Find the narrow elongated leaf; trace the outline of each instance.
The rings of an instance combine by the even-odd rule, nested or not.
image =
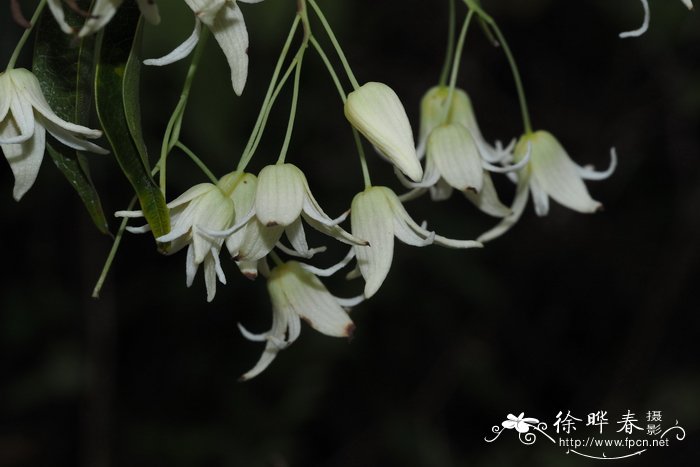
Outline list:
[[[94,36],[88,37],[76,42],[75,38],[63,32],[49,12],[45,12],[36,29],[35,48],[33,62],[33,71],[40,82],[44,94],[51,108],[63,119],[85,126],[90,126],[92,83],[94,72]],[[90,177],[87,157],[83,154],[61,145],[54,147],[47,145],[48,151],[56,165],[79,195],[97,228],[103,233],[109,233],[108,224],[101,203],[99,195]],[[68,21],[77,23],[82,20],[72,11],[68,10],[65,15]],[[77,3],[81,7],[89,7],[89,0]]]
[[[150,171],[150,164],[148,158],[146,147],[142,132],[140,97],[140,76],[142,59],[141,58],[141,49],[143,26],[143,18],[140,18],[134,38],[130,54],[127,60],[124,76],[123,85],[124,112],[126,117],[127,125],[141,157],[144,166]]]
[[[127,65],[134,50],[140,46],[139,21],[140,13],[136,2],[125,2],[110,23],[98,35],[99,58],[97,64],[95,80],[95,96],[97,112],[106,136],[110,142],[115,156],[123,172],[135,190],[145,217],[153,233],[156,238],[169,232],[170,228],[169,214],[163,195],[153,179],[145,162],[145,148],[142,156],[139,147],[145,147],[140,136],[140,118],[133,115],[138,111],[138,106],[134,106],[133,99],[138,100],[138,80],[130,77],[126,86]],[[133,73],[135,69],[132,64],[128,74]],[[128,87],[128,98],[124,93]],[[125,114],[128,107],[130,115]],[[133,132],[130,127],[137,128]],[[134,137],[139,138],[138,144]],[[138,60],[137,56],[131,60]],[[127,99],[131,104],[126,104]]]

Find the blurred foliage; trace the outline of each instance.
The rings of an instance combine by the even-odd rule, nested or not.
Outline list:
[[[627,411],[663,410],[666,424],[676,420],[689,431],[686,440],[630,460],[636,465],[695,465],[700,419],[700,380],[696,346],[700,336],[699,299],[694,287],[700,272],[700,131],[700,18],[677,2],[651,1],[652,17],[649,33],[638,39],[618,40],[617,33],[637,27],[643,15],[638,1],[591,0],[584,5],[550,0],[485,0],[481,2],[501,25],[520,64],[535,126],[554,132],[578,163],[606,167],[610,145],[617,147],[621,164],[612,179],[589,185],[593,196],[605,203],[605,212],[585,217],[554,205],[549,217],[538,219],[529,207],[522,222],[506,236],[479,252],[398,246],[390,277],[376,297],[352,311],[358,332],[351,342],[324,337],[304,326],[300,340],[281,354],[265,374],[243,385],[236,379],[257,360],[261,345],[244,341],[235,325],[240,321],[256,332],[269,326],[270,308],[263,281],[248,282],[229,261],[224,265],[229,282],[208,305],[201,275],[190,290],[184,284],[184,254],[161,257],[148,236],[126,236],[100,301],[88,298],[111,243],[95,230],[75,193],[46,160],[33,190],[18,204],[11,199],[12,172],[0,169],[0,210],[6,269],[0,291],[0,466],[199,466],[578,466],[590,463],[542,443],[528,447],[505,435],[491,445],[483,441],[508,413],[525,413],[551,423],[559,410],[579,414],[608,409],[612,420]],[[436,82],[443,59],[447,2],[321,1],[360,81],[385,81],[399,93],[415,126],[421,95]],[[210,41],[183,125],[183,139],[218,175],[234,168],[253,124],[279,50],[294,13],[293,1],[270,0],[256,5],[242,4],[251,37],[249,82],[241,99],[232,93],[226,63],[214,40]],[[304,169],[321,204],[332,216],[343,211],[362,184],[351,137],[333,86],[312,50],[305,62],[297,124],[288,159]],[[508,140],[520,131],[516,96],[504,57],[476,28],[469,34],[458,84],[470,93],[485,137]],[[143,68],[142,87],[145,138],[153,154],[179,94],[187,64],[180,63],[164,68]],[[445,203],[412,202],[408,210],[445,234],[468,238],[492,224],[457,195]],[[162,26],[146,26],[146,57],[161,56],[190,34],[193,19],[183,3],[161,1]],[[112,157],[91,156],[92,175],[108,213],[124,208],[132,196]],[[283,92],[251,169],[273,162],[283,141],[290,92]],[[205,177],[176,152],[170,159],[168,199]],[[1,7],[0,47],[7,58],[21,32]],[[398,187],[389,168],[373,156],[369,164],[376,181]],[[330,280],[330,289],[346,296],[359,292],[359,283]],[[322,259],[330,264],[343,253],[335,248]]]

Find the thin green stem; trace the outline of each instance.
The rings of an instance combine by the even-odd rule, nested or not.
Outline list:
[[[340,80],[331,63],[328,57],[325,53],[316,39],[312,36],[310,39],[311,43],[314,47],[318,53],[326,67],[332,79],[344,104],[347,100],[347,96],[342,87]]]
[[[511,68],[512,73],[517,91],[522,117],[525,134],[532,133],[532,127],[525,93],[518,67],[511,50],[503,34],[493,18],[482,9],[478,0],[464,0],[468,7],[479,15],[493,30],[498,41],[501,45]]]
[[[308,0],[308,3],[311,5],[322,24],[329,38],[339,57],[347,75],[354,89],[359,89],[360,86],[353,73],[345,55],[338,41],[322,11],[315,1],[316,0]]]
[[[250,161],[255,153],[260,142],[268,119],[275,101],[286,83],[291,74],[296,68],[299,55],[297,55],[278,82],[276,87],[269,100],[267,107],[262,115],[261,124],[252,145],[240,162],[237,168],[238,171],[244,171],[247,165]]]
[[[259,140],[258,135],[264,127],[269,112],[272,105],[273,97],[278,77],[290,47],[301,17],[297,15],[294,20],[291,27],[279,57],[270,82],[256,122],[240,160],[236,170],[243,171],[252,157],[252,153],[257,145],[256,140]]]
[[[450,110],[457,79],[458,73],[467,32],[471,23],[472,18],[474,14],[474,10],[470,10],[465,19],[457,42],[450,78],[448,94],[444,110],[443,121],[446,120]]]
[[[179,140],[180,132],[185,110],[188,102],[190,91],[201,60],[208,36],[208,29],[205,28],[202,33],[193,55],[183,86],[179,100],[168,122],[161,146],[161,152],[158,164],[160,170],[159,181],[161,191],[165,197],[166,185],[166,167],[168,155],[177,144]]]
[[[313,36],[309,39],[318,53],[325,65],[337,89],[339,95],[344,103],[347,101],[347,96],[343,90],[341,82],[330,61],[317,40]],[[366,189],[372,186],[368,168],[364,151],[358,131],[353,126],[352,128],[353,136],[360,160],[364,183]]]
[[[28,39],[44,8],[46,4],[47,0],[41,0],[36,9],[31,19],[30,23],[30,27],[25,30],[13,52],[7,65],[6,70],[7,71],[13,70],[18,59],[22,49]]]
[[[510,48],[503,35],[500,29],[492,19],[489,24],[492,26],[498,40],[501,44],[511,68],[517,91],[522,117],[524,129],[526,134],[532,133],[532,127],[526,98],[520,74],[516,63]]]
[[[372,185],[367,164],[366,159],[365,153],[362,144],[361,139],[357,130],[353,126],[352,130],[354,139],[357,149],[360,161],[363,177],[365,188],[366,189],[370,188]]]
[[[120,245],[127,224],[130,218],[124,217],[121,223],[114,241],[97,282],[93,290],[92,295],[93,298],[99,298],[100,293],[106,279],[108,273],[116,256],[117,251]],[[126,210],[132,210],[136,202],[137,198],[134,196],[130,202]]]
[[[208,168],[201,159],[194,154],[194,152],[187,147],[181,142],[177,140],[175,146],[184,152],[202,171],[210,180],[214,185],[219,181],[214,175]]]
[[[455,0],[449,0],[449,21],[448,30],[447,47],[445,59],[439,81],[439,85],[442,87],[446,84],[451,64],[453,59],[454,49],[456,23]]]
[[[277,163],[282,164],[284,163],[291,139],[297,110],[300,84],[300,78],[304,54],[306,46],[306,40],[300,50],[297,59],[295,77],[293,87],[293,91],[292,100],[289,119],[286,133],[284,141]]]

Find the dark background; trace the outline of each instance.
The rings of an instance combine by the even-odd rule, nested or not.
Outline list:
[[[506,466],[579,466],[599,462],[573,456],[540,436],[535,446],[523,446],[511,430],[490,445],[483,440],[510,413],[524,413],[551,424],[561,409],[584,419],[589,412],[608,410],[607,436],[612,437],[622,414],[633,411],[643,427],[648,410],[662,410],[664,428],[677,422],[686,429],[686,439],[617,463],[629,465],[697,465],[700,418],[698,259],[700,182],[700,18],[677,1],[653,1],[650,31],[642,38],[622,40],[616,34],[640,25],[642,6],[636,1],[484,0],[483,5],[499,21],[520,65],[535,127],[553,132],[578,163],[607,167],[610,147],[616,146],[621,162],[612,179],[587,184],[594,198],[604,203],[605,212],[584,216],[554,204],[548,217],[536,218],[530,203],[522,220],[510,233],[478,252],[397,246],[392,272],[377,296],[351,312],[358,329],[352,341],[329,338],[304,327],[301,338],[256,379],[242,384],[236,379],[256,362],[262,346],[243,340],[235,325],[240,321],[256,332],[268,328],[271,308],[263,280],[248,282],[226,260],[227,286],[220,286],[215,301],[207,305],[201,271],[190,290],[184,284],[184,253],[162,258],[148,236],[127,235],[99,301],[89,297],[112,241],[96,232],[77,197],[47,157],[33,190],[18,204],[11,199],[12,175],[6,164],[0,169],[3,277],[0,287],[0,466]],[[437,80],[444,55],[447,1],[321,1],[360,81],[383,81],[397,90],[417,130],[419,99]],[[254,121],[278,53],[294,14],[294,2],[270,0],[257,5],[241,4],[251,34],[251,69],[243,98],[232,95],[226,63],[214,40],[210,41],[201,74],[196,78],[182,137],[219,176],[235,167]],[[342,212],[362,185],[351,136],[332,84],[315,52],[310,49],[304,65],[300,105],[288,160],[303,168],[319,201],[332,216]],[[505,58],[475,26],[468,36],[458,84],[469,92],[486,138],[508,140],[521,132],[516,96]],[[178,96],[186,63],[145,71],[143,87],[145,130],[153,157]],[[459,195],[439,205],[422,199],[407,206],[411,213],[445,235],[471,239],[493,224]],[[191,32],[192,16],[180,2],[161,1],[162,26],[147,28],[145,56],[161,56]],[[132,195],[112,158],[93,156],[93,172],[108,212],[123,209]],[[251,169],[275,162],[286,126],[290,92],[282,93]],[[169,161],[169,198],[204,179],[188,160],[175,153]],[[7,60],[21,32],[0,8],[2,60]],[[372,180],[400,189],[386,164],[371,156]],[[362,289],[358,281],[347,284],[341,277],[326,281],[332,291],[349,297]],[[317,262],[330,265],[344,253],[335,247]],[[511,199],[513,188],[499,178],[504,200]],[[580,424],[576,436],[583,438],[596,433]],[[319,23],[314,32],[327,44]],[[605,450],[608,457],[630,452]],[[22,2],[29,17],[33,2]]]

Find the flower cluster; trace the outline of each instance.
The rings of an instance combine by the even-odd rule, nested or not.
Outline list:
[[[217,283],[226,284],[225,268],[232,262],[248,280],[264,276],[273,308],[270,331],[256,334],[239,325],[244,338],[265,344],[260,360],[241,378],[250,379],[264,371],[280,352],[300,336],[302,319],[320,333],[335,337],[351,337],[355,327],[348,310],[379,292],[392,267],[395,238],[412,247],[439,246],[456,249],[478,248],[504,234],[520,220],[530,198],[537,216],[549,214],[550,200],[579,213],[595,213],[603,206],[589,194],[585,181],[606,179],[615,171],[617,155],[612,148],[610,168],[601,172],[574,162],[559,141],[549,131],[532,131],[518,70],[495,21],[471,0],[453,64],[449,54],[440,84],[428,89],[421,102],[417,140],[401,99],[391,87],[381,82],[358,84],[327,21],[314,0],[299,0],[297,13],[251,136],[237,169],[217,178],[179,139],[182,118],[200,54],[194,53],[181,99],[169,122],[158,167],[161,172],[160,191],[155,190],[171,229],[148,225],[125,227],[131,233],[157,232],[155,240],[168,255],[185,249],[185,282],[189,288],[202,265],[207,302],[215,299]],[[318,50],[343,100],[343,112],[354,133],[365,185],[346,205],[348,209],[335,218],[328,215],[315,198],[303,169],[285,160],[296,111],[303,56],[310,44]],[[14,197],[19,201],[34,183],[46,148],[46,132],[71,149],[105,154],[109,152],[89,140],[100,138],[102,131],[67,122],[50,108],[36,76],[24,68],[14,68],[15,52],[6,71],[0,74],[0,146],[15,176]],[[464,37],[472,15],[476,13],[503,46],[513,71],[523,116],[524,133],[504,148],[499,140],[489,141],[482,134],[470,96],[455,84]],[[188,38],[163,57],[144,61],[145,65],[162,66],[181,60],[203,45],[202,34],[212,34],[228,62],[233,92],[242,94],[248,75],[248,33],[239,3],[258,3],[263,0],[185,0],[194,20],[194,30]],[[449,239],[413,219],[405,204],[427,193],[432,201],[443,201],[458,191],[481,212],[498,220],[495,226],[474,239]],[[245,169],[256,149],[276,98],[290,75],[295,79],[288,131],[277,163],[263,167],[256,175]],[[94,0],[81,25],[68,21],[64,5],[79,9],[73,1],[49,0],[40,3],[35,18],[46,3],[62,31],[79,39],[98,32],[108,24],[122,4],[121,0]],[[175,146],[183,150],[201,167],[210,180],[193,186],[165,204],[166,157]],[[390,166],[405,192],[398,195],[393,187],[372,185],[360,134]],[[305,225],[348,247],[347,256],[325,270],[308,263],[327,248],[308,244]],[[307,4],[313,8],[340,57],[353,89],[346,94],[332,65],[312,31]],[[364,280],[355,298],[342,299],[331,294],[322,280],[355,263],[346,278]],[[162,22],[155,0],[135,0],[143,16],[154,25]],[[280,72],[299,23],[304,31],[302,43],[285,73]],[[123,219],[148,218],[149,205],[142,200],[141,210],[118,210],[115,215]],[[526,433],[532,419],[510,416],[503,426]],[[513,182],[516,191],[510,202],[503,202],[499,187]],[[643,0],[646,16],[642,29],[621,36],[641,35],[648,26],[648,4]],[[154,184],[151,174],[143,177]],[[451,67],[450,83],[445,77]],[[691,0],[682,0],[691,9]],[[349,229],[340,226],[349,221]]]

